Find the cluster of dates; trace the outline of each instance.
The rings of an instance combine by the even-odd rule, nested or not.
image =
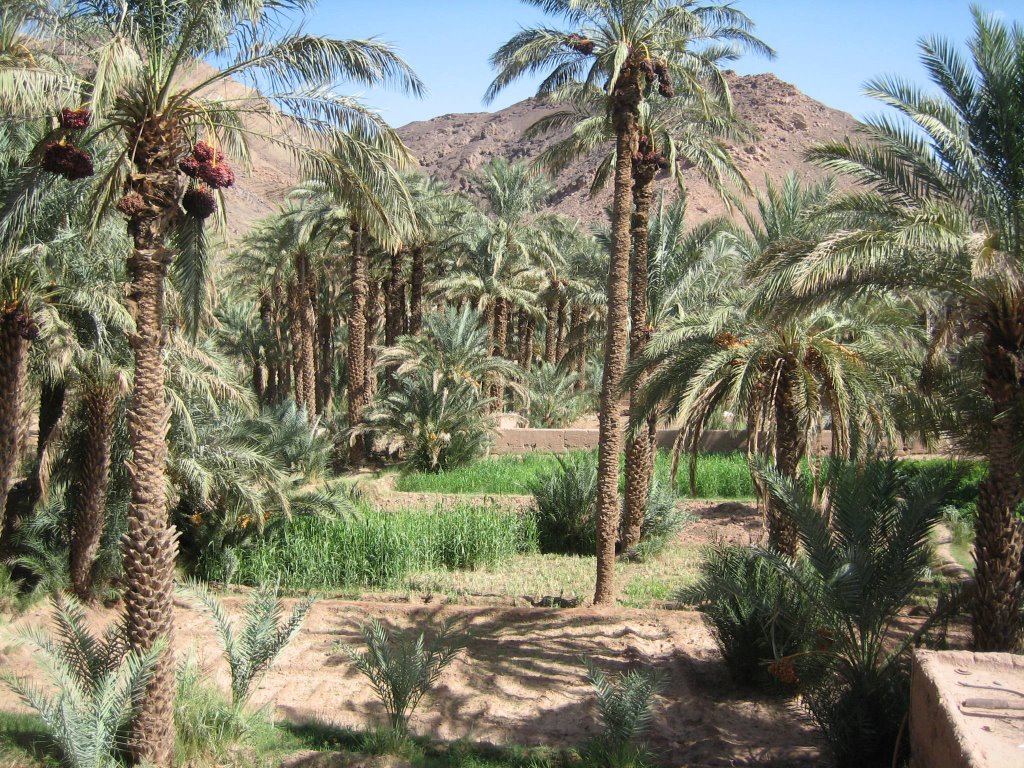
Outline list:
[[[634,161],[639,164],[651,164],[656,165],[659,169],[664,170],[668,168],[668,161],[664,153],[656,150],[650,137],[644,134],[641,134],[638,141],[638,150],[634,155]]]
[[[593,41],[581,35],[575,33],[568,36],[566,43],[568,47],[577,52],[584,55],[590,55],[594,53],[595,45]]]
[[[191,215],[199,219],[206,219],[216,211],[216,200],[211,190],[231,187],[235,182],[235,174],[226,162],[223,154],[208,143],[201,141],[195,144],[190,155],[183,159],[179,164],[180,170],[187,176],[199,182],[187,190],[182,199],[182,206]]]
[[[88,109],[65,109],[60,112],[59,121],[63,135],[58,139],[45,144],[42,152],[41,167],[46,171],[72,181],[92,176],[94,172],[93,160],[90,154],[76,145],[70,134],[84,130],[91,124],[92,112]]]
[[[668,68],[667,62],[662,59],[653,60],[649,59],[644,59],[640,65],[641,70],[647,79],[648,83],[658,81],[658,93],[665,98],[670,98],[675,95],[675,91]]]

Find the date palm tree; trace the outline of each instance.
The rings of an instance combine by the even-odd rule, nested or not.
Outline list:
[[[345,41],[310,35],[294,24],[289,14],[309,8],[305,1],[208,3],[200,0],[140,0],[130,3],[74,3],[58,6],[46,21],[47,38],[92,66],[90,81],[79,90],[91,111],[91,125],[76,138],[83,151],[107,142],[115,158],[100,180],[95,209],[98,216],[116,206],[126,218],[133,245],[129,266],[128,298],[136,324],[131,340],[136,364],[128,420],[133,452],[131,505],[124,549],[126,630],[132,648],[143,654],[172,633],[176,533],[169,524],[165,492],[167,410],[162,352],[165,281],[169,268],[191,276],[188,284],[206,291],[205,239],[201,213],[210,211],[210,191],[198,186],[186,191],[188,180],[180,165],[189,158],[206,163],[206,183],[222,188],[231,182],[228,160],[247,162],[249,138],[255,135],[291,151],[307,175],[327,177],[335,166],[330,145],[353,146],[344,130],[355,126],[399,145],[399,140],[376,114],[330,88],[343,77],[364,84],[393,83],[417,93],[422,85],[390,48],[376,41]],[[174,667],[170,654],[161,654],[135,722],[129,748],[135,760],[162,768],[172,762]],[[0,82],[8,99],[35,75],[29,69],[5,66]],[[204,208],[187,215],[181,209],[185,191],[203,196]],[[223,66],[216,70],[203,61],[214,58]],[[201,139],[206,141],[202,160],[196,152]],[[62,130],[51,141],[67,136]]]
[[[655,181],[662,170],[677,181],[681,194],[686,195],[681,164],[693,168],[728,201],[733,196],[729,186],[749,191],[745,180],[736,168],[724,140],[750,139],[751,131],[733,112],[731,102],[724,93],[720,99],[709,99],[703,94],[684,94],[670,100],[643,101],[639,114],[640,147],[633,159],[633,183],[632,248],[630,266],[630,316],[629,359],[639,358],[651,334],[648,318],[648,235],[650,218],[655,199]],[[530,127],[530,134],[570,128],[568,135],[546,148],[537,159],[540,165],[553,174],[579,158],[603,152],[591,185],[591,194],[604,186],[615,163],[614,132],[604,108],[601,90],[590,86],[572,84],[551,95],[552,101],[569,103],[570,108],[551,113]],[[625,472],[626,486],[624,512],[627,521],[624,545],[629,549],[638,543],[654,468],[652,447],[648,434],[627,435]],[[629,397],[631,418],[643,379],[641,375],[630,386]]]
[[[614,599],[614,559],[619,527],[618,465],[624,436],[618,402],[628,349],[628,293],[632,206],[633,158],[638,149],[640,108],[647,92],[656,88],[666,97],[675,92],[721,94],[728,90],[719,64],[726,58],[736,57],[743,48],[770,52],[751,32],[753,25],[749,18],[729,4],[701,4],[663,0],[525,0],[528,4],[564,18],[568,29],[540,27],[521,30],[492,56],[492,65],[499,71],[484,97],[489,100],[523,75],[545,73],[539,92],[542,97],[572,82],[585,82],[602,88],[615,137],[616,158],[613,176],[612,245],[607,284],[608,306],[604,365],[599,418],[599,491],[597,509],[597,541],[598,571],[594,602],[607,603]],[[664,74],[655,78],[654,66],[664,66]]]
[[[807,453],[811,434],[830,418],[835,455],[846,456],[870,443],[893,443],[898,437],[893,394],[910,384],[909,372],[915,370],[923,346],[913,307],[896,301],[871,304],[865,301],[818,307],[808,312],[788,312],[784,302],[765,301],[761,293],[764,285],[775,287],[770,274],[754,280],[765,256],[783,250],[808,253],[824,235],[823,225],[808,214],[831,194],[830,183],[804,187],[793,174],[779,187],[770,182],[759,198],[758,215],[747,214],[749,232],[734,232],[730,265],[719,262],[716,272],[732,274],[732,281],[709,304],[686,313],[660,331],[630,370],[630,381],[647,368],[650,376],[640,394],[640,417],[661,408],[666,418],[679,420],[680,430],[674,449],[674,468],[682,451],[690,454],[691,488],[700,439],[713,415],[728,410],[747,420],[749,455],[770,458],[779,473],[794,480]],[[799,540],[794,522],[763,492],[761,493],[770,547],[793,557]]]
[[[967,362],[972,351],[981,371],[982,410],[959,438],[968,440],[988,458],[988,473],[980,488],[976,526],[975,556],[977,587],[973,618],[974,645],[978,651],[1013,651],[1021,640],[1020,606],[1024,527],[1017,513],[1024,493],[1019,448],[1024,430],[1024,389],[1019,372],[1024,358],[1024,119],[1024,26],[1007,23],[972,7],[974,27],[966,55],[944,38],[926,38],[920,43],[921,59],[935,87],[934,94],[892,76],[870,80],[865,91],[899,113],[870,119],[863,129],[866,141],[834,143],[812,149],[808,156],[832,171],[849,175],[866,187],[837,204],[836,212],[856,217],[847,234],[827,243],[788,276],[801,296],[859,293],[870,288],[915,294],[941,306],[935,337],[940,342],[960,337],[969,347],[960,353]]]

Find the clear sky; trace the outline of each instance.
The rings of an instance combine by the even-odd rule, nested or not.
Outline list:
[[[917,59],[917,39],[936,33],[962,43],[970,32],[969,2],[958,0],[738,0],[735,4],[756,22],[758,35],[778,52],[774,61],[749,56],[738,61],[733,68],[744,74],[771,71],[821,102],[860,117],[880,110],[876,103],[860,94],[864,81],[878,74],[900,74],[925,85],[926,76]],[[508,89],[492,106],[484,106],[481,98],[493,75],[487,59],[497,48],[523,26],[532,26],[545,19],[539,11],[517,0],[320,0],[309,30],[346,38],[377,37],[394,45],[425,82],[430,92],[422,101],[382,90],[362,93],[365,102],[378,109],[395,126],[448,113],[499,109],[531,95],[537,83],[522,82]],[[980,7],[1010,19],[1024,21],[1024,0],[985,0]],[[342,87],[344,93],[359,93],[356,88]]]

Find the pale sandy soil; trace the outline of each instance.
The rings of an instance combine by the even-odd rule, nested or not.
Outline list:
[[[650,741],[665,765],[710,766],[821,766],[823,742],[808,718],[792,705],[734,688],[698,613],[682,611],[579,608],[568,610],[442,605],[411,605],[323,600],[315,606],[302,631],[255,694],[254,705],[273,705],[278,717],[301,721],[311,719],[357,729],[379,722],[382,713],[364,679],[355,672],[337,645],[359,642],[358,624],[373,616],[394,627],[420,626],[431,621],[453,620],[470,639],[467,652],[444,673],[435,691],[425,699],[413,721],[415,732],[445,740],[464,738],[483,743],[566,746],[580,745],[597,732],[592,695],[582,673],[581,655],[596,659],[605,669],[620,670],[638,664],[663,670],[669,680]],[[177,648],[191,647],[225,687],[228,679],[208,618],[181,602],[177,610]],[[0,669],[23,674],[33,669],[31,651],[4,638],[0,655]],[[20,705],[8,691],[1,690],[0,710],[18,710]],[[14,624],[46,621],[46,608],[35,609]],[[113,611],[99,610],[93,616],[98,622],[113,616]],[[226,599],[233,611],[240,607],[241,598]]]

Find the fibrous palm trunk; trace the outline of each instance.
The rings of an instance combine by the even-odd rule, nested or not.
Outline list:
[[[335,294],[333,286],[329,280],[320,295],[317,316],[317,353],[316,376],[316,393],[318,413],[330,414],[333,408],[334,394],[334,374]]]
[[[350,283],[351,301],[348,318],[348,349],[347,358],[348,380],[348,416],[350,428],[360,424],[362,412],[367,403],[366,380],[366,312],[368,293],[368,274],[362,227],[354,220],[351,225],[351,244]],[[362,436],[356,436],[351,444],[350,459],[355,463],[362,461],[365,456]]]
[[[546,303],[545,321],[546,325],[545,330],[545,343],[544,358],[545,362],[554,365],[557,361],[558,323],[558,312],[559,302],[557,296],[553,292]],[[552,282],[551,287],[552,291],[557,287],[557,283]]]
[[[613,95],[613,116],[617,152],[614,179],[612,220],[612,244],[607,287],[608,304],[604,364],[599,413],[598,485],[596,509],[597,551],[597,573],[594,603],[611,603],[615,597],[614,571],[620,512],[618,491],[619,457],[622,447],[623,430],[619,402],[619,393],[628,353],[628,322],[629,264],[631,241],[630,223],[631,215],[632,159],[637,146],[638,105],[640,100],[639,75],[635,62],[627,60],[620,72]]]
[[[418,334],[422,326],[422,301],[425,276],[425,255],[423,247],[415,247],[412,252],[409,316],[409,334]]]
[[[88,600],[93,592],[94,568],[104,528],[116,399],[116,388],[104,383],[96,383],[88,386],[82,398],[81,411],[85,427],[85,451],[81,459],[77,492],[74,497],[72,533],[70,551],[70,571],[72,591],[82,600]]]
[[[657,164],[643,163],[637,165],[634,172],[632,234],[630,329],[630,359],[634,360],[643,354],[651,334],[647,321],[648,287],[648,228],[650,211],[654,195],[653,185],[657,170]],[[646,423],[627,439],[625,473],[626,477],[625,500],[626,525],[623,546],[626,550],[633,548],[639,543],[650,489],[654,457]],[[639,404],[639,393],[646,378],[640,375],[632,385],[629,392],[630,421],[634,420]]]
[[[390,347],[394,346],[403,331],[405,312],[405,281],[403,267],[402,251],[397,250],[390,254],[390,271],[386,294],[387,304],[387,310],[385,318],[385,346]]]
[[[22,414],[26,384],[29,342],[35,335],[35,324],[20,306],[20,304],[5,310],[0,310],[0,536],[3,536],[6,525],[7,496],[15,480],[25,441],[25,431]]]
[[[291,329],[295,376],[296,401],[306,412],[308,418],[312,420],[317,415],[316,398],[315,347],[316,325],[315,313],[311,301],[313,281],[308,253],[301,249],[294,255],[295,280],[291,287],[292,325]]]
[[[497,357],[507,357],[508,326],[508,301],[499,298],[494,301],[493,310],[494,341],[492,354]],[[495,408],[498,413],[504,412],[504,380],[500,377],[495,377],[494,383],[492,387],[492,396],[495,400]]]
[[[557,314],[557,321],[555,362],[560,363],[565,356],[568,333],[568,327],[570,322],[567,298],[563,292],[559,299]]]
[[[976,590],[973,613],[973,638],[976,651],[1015,652],[1019,650],[1021,635],[1020,609],[1022,568],[1024,557],[1024,527],[1016,511],[1024,496],[1024,486],[1016,451],[1019,429],[1015,413],[1019,412],[1023,392],[1020,385],[1021,371],[1024,367],[1024,315],[1012,312],[990,323],[984,350],[984,388],[993,405],[992,419],[988,442],[988,473],[979,488],[974,549]]]
[[[774,461],[777,471],[785,477],[795,480],[798,476],[800,462],[806,452],[806,434],[798,420],[791,387],[784,384],[779,389],[775,406],[775,449]],[[793,518],[768,495],[764,502],[766,527],[768,531],[768,542],[771,549],[791,558],[796,556],[799,542],[798,529]]]
[[[377,280],[369,279],[369,290],[367,306],[367,321],[364,371],[365,379],[365,397],[367,403],[371,402],[376,392],[376,377],[374,373],[374,367],[376,358],[374,349],[381,324],[382,311],[381,306],[381,285]]]
[[[128,226],[134,248],[128,262],[129,280],[128,299],[135,321],[135,333],[129,338],[136,359],[131,403],[126,414],[133,457],[130,466],[132,476],[127,531],[123,539],[125,627],[130,648],[146,653],[162,639],[173,644],[174,569],[177,552],[177,533],[169,522],[165,494],[166,482],[167,436],[170,414],[164,393],[163,326],[165,281],[172,254],[164,245],[179,208],[180,186],[177,163],[184,150],[184,138],[176,124],[149,117],[134,134],[137,173],[130,177],[129,188],[141,195],[147,207],[131,217]],[[128,746],[135,762],[166,768],[172,764],[174,742],[173,707],[175,668],[172,652],[161,653],[132,727]]]

